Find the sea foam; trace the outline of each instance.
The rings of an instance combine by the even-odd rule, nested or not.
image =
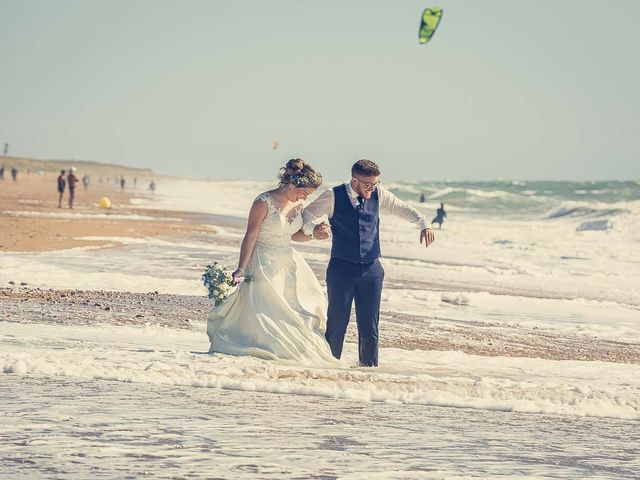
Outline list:
[[[0,369],[6,374],[25,375],[29,374],[240,390],[370,401],[565,415],[600,416],[640,420],[640,366],[597,362],[561,361],[522,358],[480,357],[457,352],[434,352],[381,349],[382,366],[376,369],[348,368],[355,354],[354,346],[349,344],[344,367],[333,369],[263,361],[258,359],[205,353],[207,346],[204,334],[158,327],[74,327],[43,325],[23,325],[4,322],[0,328]]]

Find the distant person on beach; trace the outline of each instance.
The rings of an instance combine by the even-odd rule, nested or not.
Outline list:
[[[62,208],[62,201],[66,185],[66,181],[65,176],[66,171],[63,169],[57,179],[57,187],[59,195],[59,203],[58,208]]]
[[[424,192],[423,194],[422,192],[419,199],[420,203],[425,203],[426,199]]]
[[[6,156],[8,155],[9,145],[10,144],[6,143],[4,145],[4,155]]]
[[[78,179],[75,174],[76,167],[71,167],[67,178],[68,182],[69,194],[69,208],[73,210],[73,206],[75,195],[75,189]]]
[[[14,167],[11,169],[11,173],[13,181],[15,182],[17,181],[17,177],[18,171],[16,167]]]
[[[85,174],[82,179],[82,182],[84,187],[84,191],[87,191],[88,187],[90,183],[90,179],[89,175]]]
[[[121,192],[124,192],[126,181],[124,177],[125,176],[121,176],[120,178],[120,182]]]
[[[152,193],[155,192],[156,185],[154,181],[152,180],[149,185],[148,190],[150,190]]]
[[[137,187],[137,177],[134,177],[133,182],[134,187]]]
[[[444,221],[444,219],[447,215],[444,209],[444,205],[445,204],[441,203],[439,208],[437,209],[436,216],[432,221],[431,223],[438,223],[439,227],[440,230],[442,225]]]
[[[4,179],[4,166],[0,166],[0,181],[3,181]]]

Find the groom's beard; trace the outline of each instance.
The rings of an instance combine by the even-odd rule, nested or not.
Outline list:
[[[357,192],[363,199],[368,200],[371,198],[373,191],[357,191]]]
[[[361,189],[359,185],[355,185],[357,186],[353,186],[353,188],[357,194],[361,197],[366,200],[369,200],[371,197],[372,191],[365,191]]]

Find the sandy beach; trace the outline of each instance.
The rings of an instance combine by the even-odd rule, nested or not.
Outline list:
[[[0,251],[19,251],[26,252],[51,251],[76,247],[113,245],[119,242],[96,239],[89,239],[85,237],[130,237],[134,238],[157,237],[185,237],[210,234],[214,232],[212,227],[194,222],[194,218],[174,212],[150,209],[140,210],[130,203],[134,196],[152,196],[146,189],[146,179],[141,179],[138,187],[128,186],[123,193],[111,176],[109,184],[104,176],[101,184],[97,176],[93,176],[92,183],[86,191],[81,184],[76,188],[75,204],[72,210],[68,208],[68,189],[65,193],[62,208],[58,208],[57,173],[53,172],[33,173],[20,172],[17,183],[6,177],[0,184]],[[111,199],[111,209],[101,209],[98,203],[103,196]],[[80,170],[77,175],[81,178],[84,173]]]

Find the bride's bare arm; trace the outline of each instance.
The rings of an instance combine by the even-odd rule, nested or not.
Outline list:
[[[291,240],[298,242],[306,242],[312,240],[313,240],[313,236],[305,234],[302,229],[300,229],[291,236]]]
[[[293,234],[290,238],[294,241],[301,242],[306,242],[312,240],[327,240],[331,235],[330,225],[325,222],[322,222],[314,227],[311,235],[307,235],[302,228]]]
[[[260,228],[268,212],[268,207],[265,201],[258,199],[254,201],[250,210],[246,232],[241,245],[239,262],[237,270],[232,273],[234,281],[239,278],[244,276],[253,252]]]

